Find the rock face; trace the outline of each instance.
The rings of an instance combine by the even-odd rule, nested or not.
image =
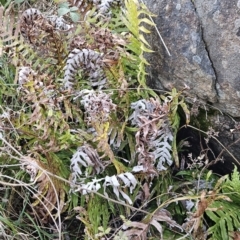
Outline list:
[[[216,73],[216,86],[219,102],[218,107],[233,116],[240,116],[240,102],[239,104],[240,96],[240,53],[240,0],[234,0],[230,1],[226,0],[205,0],[194,0],[195,7],[203,27],[203,37]]]
[[[186,83],[191,89],[189,92],[192,97],[196,96],[204,100],[212,103],[222,111],[236,117],[240,117],[240,66],[240,0],[162,0],[144,0],[151,11],[157,15],[155,19],[156,24],[165,42],[169,49],[171,56],[169,56],[163,46],[157,33],[153,30],[149,41],[155,53],[148,57],[151,65],[148,70],[150,74],[151,87],[169,89],[171,85],[180,88]]]
[[[180,89],[186,84],[190,87],[189,93],[189,99],[199,99],[206,103],[209,103],[226,115],[217,114],[209,118],[212,120],[209,123],[220,132],[219,139],[226,146],[230,145],[230,150],[240,162],[240,151],[237,143],[234,144],[234,140],[233,136],[240,136],[237,132],[231,133],[230,129],[234,128],[235,120],[225,115],[233,116],[236,120],[240,118],[240,0],[144,0],[151,12],[158,16],[154,19],[157,27],[167,46],[172,56],[168,55],[156,31],[153,29],[148,41],[155,52],[147,57],[150,64],[147,70],[149,74],[149,83],[150,87],[158,89],[170,90],[172,86]],[[222,148],[215,144],[216,154],[222,151]],[[225,154],[225,157],[236,164],[233,159],[229,154]],[[217,123],[217,119],[221,119],[221,121]],[[227,122],[224,126],[222,122]]]

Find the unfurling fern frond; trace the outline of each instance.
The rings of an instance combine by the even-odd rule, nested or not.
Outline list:
[[[154,171],[154,165],[158,171],[166,170],[164,164],[171,165],[172,163],[171,150],[171,143],[173,139],[172,133],[169,127],[168,114],[168,107],[164,103],[162,106],[160,102],[157,98],[156,100],[151,98],[150,100],[140,100],[131,104],[131,108],[134,110],[132,114],[129,118],[131,121],[132,125],[138,127],[139,129],[135,135],[136,139],[136,152],[138,155],[138,165],[142,165],[146,172],[150,171]]]
[[[54,15],[46,17],[37,9],[31,8],[25,11],[22,15],[20,21],[20,27],[21,33],[25,39],[27,43],[29,43],[33,49],[37,51],[39,55],[43,55],[47,57],[52,58],[56,64],[57,63],[62,66],[65,55],[66,50],[63,44],[64,32],[69,30],[73,27],[68,24],[60,17]]]
[[[103,68],[103,54],[97,52],[90,49],[84,49],[80,50],[78,49],[74,49],[69,55],[67,61],[67,63],[64,69],[65,71],[63,84],[65,89],[69,89],[69,90],[73,89],[74,83],[74,77],[78,70],[82,70],[82,72],[83,76],[87,78],[89,81],[90,86],[94,87],[98,87],[100,88],[104,86],[107,82],[107,81]]]

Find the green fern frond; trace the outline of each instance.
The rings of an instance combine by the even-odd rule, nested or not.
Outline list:
[[[211,208],[216,208],[216,210],[215,211],[209,210],[206,211],[207,216],[214,222],[214,225],[208,229],[208,234],[210,235],[210,239],[214,240],[219,239],[229,240],[233,239],[230,235],[229,233],[239,228],[240,227],[240,223],[239,206],[233,202],[221,201],[215,201],[208,207]]]
[[[148,65],[148,63],[144,56],[144,53],[148,52],[154,52],[149,48],[150,46],[144,36],[146,34],[150,33],[146,26],[155,26],[149,19],[150,16],[153,16],[147,9],[144,4],[140,4],[137,0],[131,1],[133,0],[125,0],[125,8],[122,13],[124,13],[122,18],[124,23],[127,27],[131,34],[129,38],[129,43],[127,47],[132,53],[135,63],[138,67],[137,72],[138,72],[137,77],[139,85],[139,89],[140,87],[146,88],[146,81],[145,77],[146,77],[145,65]],[[147,93],[145,92],[143,97],[146,98],[148,93],[154,96],[157,96],[152,90]]]
[[[108,224],[110,217],[111,212],[109,210],[108,202],[104,199],[96,195],[94,196],[92,196],[88,204],[88,210],[89,219],[92,224],[94,234],[97,234],[98,230],[98,229],[101,225],[104,229],[107,229]]]
[[[239,196],[240,192],[240,174],[236,166],[235,166],[232,175],[231,173],[231,177],[232,178],[228,177],[226,182],[225,183],[223,187],[225,193],[226,192],[234,192],[234,194],[238,194]]]

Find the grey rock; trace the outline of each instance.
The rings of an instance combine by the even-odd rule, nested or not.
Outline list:
[[[239,104],[240,96],[240,51],[240,0],[234,0],[230,1],[228,0],[193,0],[202,25],[203,31],[203,35],[212,63],[213,63],[217,79],[216,88],[218,95],[218,102],[217,106],[225,112],[226,112],[233,116],[238,117],[240,116],[240,102]]]
[[[212,102],[216,102],[216,93],[215,84],[216,76],[207,52],[205,48],[205,44],[202,38],[202,32],[199,19],[191,0],[183,0],[179,1],[173,0],[148,0],[147,5],[151,11],[158,16],[154,20],[172,56],[169,57],[156,31],[152,28],[152,33],[148,39],[149,42],[155,52],[147,57],[150,64],[147,70],[149,74],[149,85],[154,88],[161,89],[169,89],[173,86],[179,89],[183,88],[185,84],[189,86],[191,90],[187,92],[193,97],[196,96],[206,101]]]
[[[147,57],[151,65],[148,69],[150,86],[159,89],[169,89],[173,86],[180,89],[186,83],[190,88],[189,94],[193,97],[196,96],[205,101],[211,102],[222,111],[234,117],[240,117],[240,56],[240,0],[148,0],[144,0],[151,11],[157,15],[155,19],[156,25],[169,49],[171,56],[168,55],[156,31],[152,30],[152,34],[148,39],[155,53]]]

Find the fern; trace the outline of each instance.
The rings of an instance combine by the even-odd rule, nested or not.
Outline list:
[[[78,49],[74,49],[69,55],[68,57],[67,64],[65,68],[64,81],[64,88],[69,90],[73,88],[74,75],[75,75],[79,68],[81,68],[83,72],[83,77],[89,79],[90,85],[90,86],[95,87],[99,87],[104,86],[107,82],[103,69],[103,61],[102,54],[99,53],[95,51],[88,49],[84,49],[80,50]]]
[[[144,25],[154,26],[153,22],[149,20],[148,16],[153,16],[147,9],[145,5],[139,3],[135,0],[125,0],[125,9],[122,11],[124,12],[123,19],[124,24],[126,25],[128,29],[132,34],[129,39],[130,43],[126,46],[135,54],[134,58],[138,67],[137,73],[138,72],[137,76],[139,87],[147,88],[145,80],[146,73],[145,70],[145,65],[148,64],[144,56],[144,52],[152,52],[148,43],[143,34],[147,34],[151,32]],[[152,91],[148,91],[154,96],[157,95]],[[146,95],[142,97],[146,98]],[[149,93],[144,93],[147,94]]]
[[[77,7],[78,7],[81,12],[86,12],[86,10],[91,8],[92,7],[96,8],[96,12],[95,14],[101,15],[105,17],[111,15],[111,9],[112,7],[120,5],[122,0],[70,0],[69,2],[73,5]]]
[[[214,240],[217,239],[234,239],[230,236],[230,232],[237,230],[240,226],[240,217],[238,213],[239,209],[239,205],[233,202],[219,201],[213,201],[215,202],[209,206],[212,208],[216,208],[216,211],[207,210],[206,213],[209,218],[214,222],[214,225],[208,229],[208,234],[210,235],[210,239]]]
[[[11,48],[13,48],[20,43],[19,38],[20,28],[16,21],[15,14],[13,10],[13,4],[10,4],[7,9],[3,9],[5,8],[2,6],[0,6],[0,45],[2,50],[5,49],[7,53]]]
[[[233,193],[230,196],[233,201],[234,199],[234,202],[238,202],[239,201],[240,191],[240,175],[236,166],[235,166],[232,175],[231,173],[231,177],[228,177],[227,180],[223,186],[223,189],[224,193]]]
[[[92,225],[93,230],[94,234],[97,234],[98,232],[99,227],[102,226],[104,230],[107,229],[108,223],[110,218],[110,214],[108,202],[100,197],[96,195],[94,196],[92,196],[89,201],[88,208],[89,219]]]
[[[228,195],[232,201],[231,203],[226,201],[221,200],[213,202],[209,207],[217,210],[212,211],[207,209],[206,213],[211,219],[214,223],[214,225],[208,229],[208,233],[211,235],[211,239],[233,239],[230,233],[239,229],[240,225],[240,217],[238,213],[239,204],[240,188],[240,175],[236,166],[235,166],[232,174],[230,179],[229,175],[224,183],[223,182],[222,189],[223,193]]]
[[[138,155],[138,164],[143,166],[144,171],[149,172],[155,172],[154,167],[155,164],[158,171],[166,170],[163,164],[172,165],[171,152],[171,142],[173,138],[169,125],[167,116],[168,112],[168,108],[165,104],[161,105],[159,99],[151,99],[149,100],[140,100],[132,104],[131,106],[134,111],[130,118],[133,126],[137,126],[139,129],[135,135],[136,139],[136,152]]]
[[[97,153],[94,149],[87,145],[83,145],[83,146],[78,148],[76,153],[72,156],[71,162],[71,166],[70,167],[73,173],[72,175],[73,179],[72,178],[73,183],[76,183],[78,175],[83,177],[83,173],[81,168],[85,167],[85,177],[87,177],[90,175],[99,174],[105,168],[99,157]]]
[[[158,222],[162,222],[166,224],[166,223],[172,227],[178,228],[182,231],[182,228],[177,222],[173,220],[170,212],[165,209],[158,210],[160,211],[155,212],[151,218],[146,218],[144,219],[140,222],[124,221],[123,229],[127,230],[125,231],[123,236],[127,236],[129,240],[135,238],[144,240],[147,239],[147,234],[151,226],[155,228],[158,231],[160,239],[163,239],[163,228],[161,224]]]

